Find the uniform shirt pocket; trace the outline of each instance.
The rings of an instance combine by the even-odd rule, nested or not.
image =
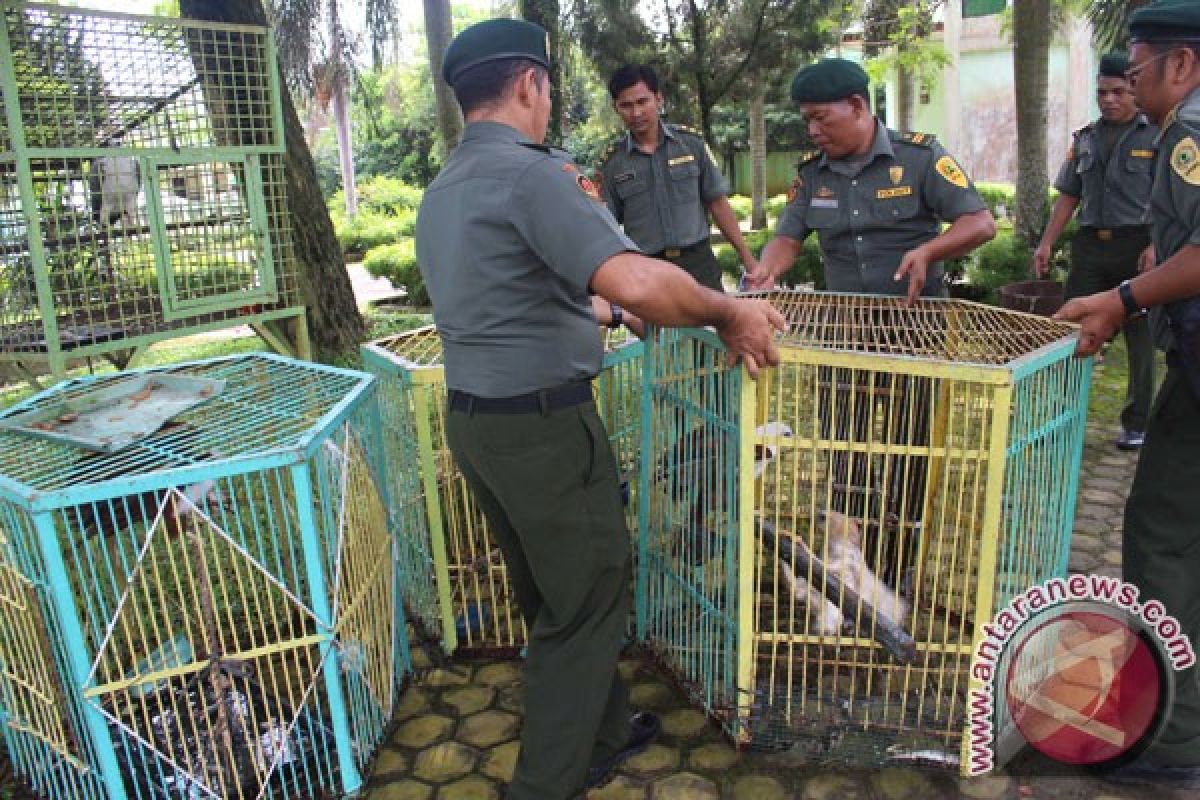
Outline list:
[[[1125,160],[1125,167],[1128,172],[1139,174],[1149,174],[1153,171],[1154,158],[1143,155],[1137,155],[1136,151],[1130,153]]]
[[[810,205],[805,214],[805,223],[810,229],[827,231],[837,226],[841,220],[841,212],[839,208],[822,207]]]
[[[908,187],[903,186],[879,189],[873,199],[873,206],[876,218],[886,221],[904,220],[909,219],[917,215],[920,209],[915,187]]]
[[[685,202],[699,201],[699,187],[700,165],[693,160],[685,163],[668,167],[672,188],[674,199]]]
[[[617,196],[623,200],[627,200],[647,191],[649,187],[649,183],[646,178],[635,174],[631,177],[620,180],[613,179],[612,190]]]

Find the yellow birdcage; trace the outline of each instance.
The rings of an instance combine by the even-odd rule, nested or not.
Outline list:
[[[660,330],[646,341],[646,373],[651,400],[643,431],[638,633],[703,707],[740,743],[819,762],[880,763],[921,751],[958,764],[966,722],[972,646],[993,612],[1020,590],[1066,572],[1092,361],[1073,358],[1074,327],[1044,318],[956,300],[923,300],[909,309],[895,298],[784,291],[764,294],[790,322],[781,344],[781,363],[755,382],[727,364],[724,349],[711,331]]]
[[[446,393],[441,343],[433,325],[374,341],[362,347],[365,367],[380,379],[386,439],[384,448],[391,467],[390,507],[399,542],[398,581],[412,618],[427,636],[438,641],[445,653],[515,655],[526,643],[527,632],[508,581],[506,565],[483,516],[455,465],[445,438]],[[636,507],[632,500],[637,464],[641,394],[641,342],[612,331],[607,335],[603,368],[594,385],[597,410],[606,425],[622,479],[631,531],[636,530]]]

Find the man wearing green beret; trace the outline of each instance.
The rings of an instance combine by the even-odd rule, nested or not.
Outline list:
[[[1134,12],[1129,23],[1132,42],[1128,77],[1140,108],[1161,127],[1151,204],[1152,236],[1159,265],[1111,289],[1070,301],[1056,316],[1081,323],[1077,354],[1093,355],[1127,320],[1149,307],[1165,306],[1173,341],[1167,357],[1168,369],[1153,406],[1125,513],[1122,560],[1124,578],[1140,589],[1139,602],[1159,601],[1195,649],[1200,641],[1200,477],[1200,4],[1193,0],[1158,0]],[[1113,781],[1128,783],[1152,783],[1171,788],[1200,790],[1200,674],[1194,665],[1174,673],[1174,696],[1162,731],[1139,759],[1108,774]]]
[[[655,69],[645,64],[628,64],[614,71],[608,85],[614,108],[628,130],[602,156],[596,179],[614,216],[643,251],[679,265],[703,285],[722,292],[721,268],[710,244],[710,214],[749,272],[758,264],[744,239],[728,197],[729,189],[702,135],[696,130],[661,121],[662,96]]]
[[[805,237],[816,230],[824,260],[826,285],[830,290],[907,296],[910,302],[920,295],[943,295],[941,261],[966,254],[995,235],[994,220],[963,170],[930,134],[889,131],[871,112],[867,74],[856,62],[830,57],[801,69],[793,79],[792,98],[807,121],[808,133],[820,151],[802,162],[774,237],[761,256],[759,268],[747,278],[748,289],[767,289],[792,265],[801,252]],[[952,224],[942,233],[941,220]]]
[[[620,760],[647,746],[661,726],[654,714],[629,715],[626,691],[616,669],[628,618],[631,557],[615,461],[593,401],[592,383],[602,357],[591,292],[659,325],[714,326],[734,357],[743,359],[751,374],[779,360],[772,336],[785,322],[765,301],[732,298],[702,287],[675,265],[641,256],[610,214],[596,188],[562,152],[543,144],[551,108],[547,38],[542,28],[516,19],[484,21],[458,34],[447,50],[442,68],[468,123],[461,141],[423,197],[417,220],[415,246],[442,343],[448,396],[447,439],[456,462],[501,549],[529,635],[524,673],[525,711],[520,751],[507,796],[514,800],[566,800],[603,781]]]
[[[1126,54],[1111,53],[1101,57],[1096,92],[1101,117],[1077,131],[1054,185],[1060,193],[1033,259],[1039,276],[1046,273],[1054,244],[1078,208],[1079,230],[1071,246],[1071,266],[1066,286],[1067,300],[1113,288],[1154,265],[1150,228],[1150,200],[1158,128],[1139,112],[1125,73],[1129,65]],[[1115,445],[1122,450],[1136,450],[1141,446],[1154,391],[1154,346],[1146,317],[1140,316],[1125,323],[1124,332],[1129,358],[1126,403],[1121,415],[1122,430]]]

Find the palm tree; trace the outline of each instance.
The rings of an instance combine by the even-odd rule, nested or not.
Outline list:
[[[459,143],[463,129],[463,123],[460,111],[451,89],[442,77],[441,66],[445,54],[453,35],[451,11],[449,0],[424,0],[424,16],[429,64],[435,91],[435,99],[442,152],[443,157]]]
[[[1047,166],[1047,149],[1049,54],[1052,27],[1049,23],[1052,0],[1021,0],[1013,5],[1012,14],[1014,83],[1016,99],[1018,166],[1017,171],[1015,226],[1018,234],[1028,242],[1035,242],[1041,233],[1047,200],[1048,183]]]
[[[339,0],[272,0],[272,19],[277,35],[284,76],[291,90],[310,92],[321,110],[331,109],[337,137],[347,216],[354,216],[357,205],[351,129],[349,89],[354,71],[354,42],[342,22]],[[395,17],[394,0],[368,0],[365,4],[365,21],[376,63],[381,60],[382,46],[389,38]]]
[[[1149,0],[1091,0],[1087,5],[1086,14],[1093,26],[1095,43],[1102,49],[1109,50],[1126,47],[1128,39],[1128,20],[1133,11],[1149,2]]]

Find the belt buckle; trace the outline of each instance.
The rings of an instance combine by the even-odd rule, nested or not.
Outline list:
[[[1110,229],[1097,229],[1097,238],[1101,241],[1108,241],[1112,240],[1113,236],[1113,231]]]
[[[665,257],[670,258],[678,258],[681,254],[681,249],[677,248],[669,248],[664,251]]]

